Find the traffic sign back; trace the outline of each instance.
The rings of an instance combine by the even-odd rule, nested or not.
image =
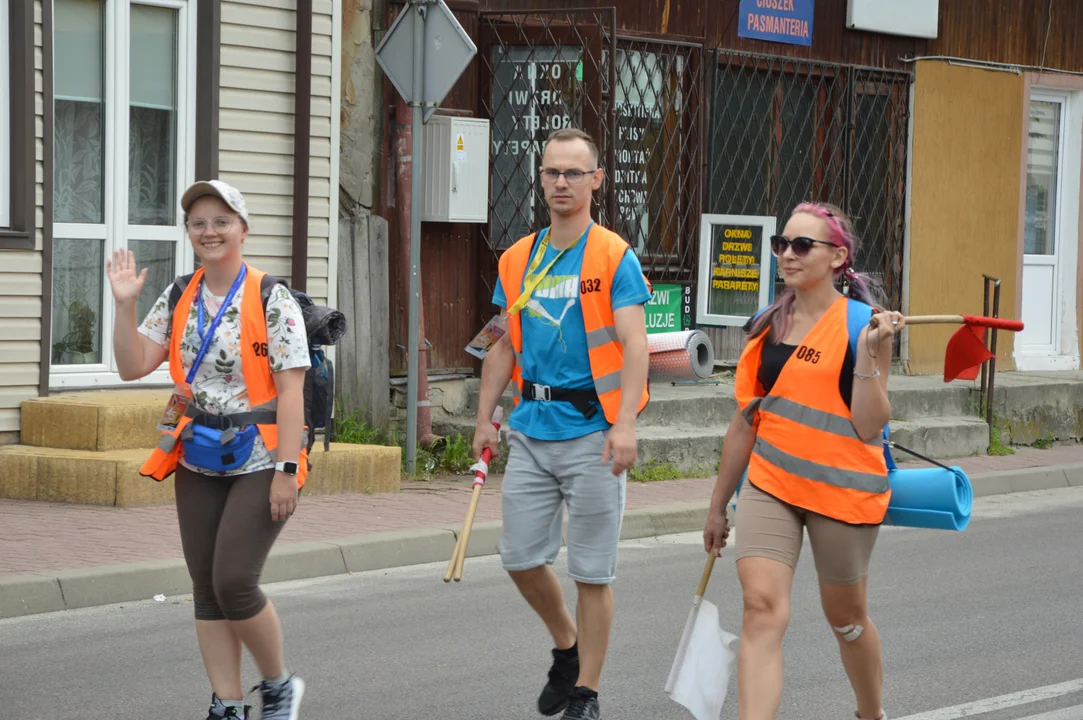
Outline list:
[[[477,53],[477,48],[443,0],[426,0],[420,3],[415,0],[402,10],[377,48],[376,57],[380,65],[400,94],[409,102],[422,102],[429,106],[424,109],[424,119],[428,120]],[[423,86],[425,91],[422,98],[413,86],[414,56],[414,24],[424,22]],[[424,7],[426,14],[424,20],[419,12],[418,7]]]

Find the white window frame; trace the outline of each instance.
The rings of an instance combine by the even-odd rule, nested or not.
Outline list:
[[[1075,289],[1079,255],[1078,238],[1078,225],[1083,219],[1079,203],[1081,180],[1081,156],[1083,149],[1080,137],[1071,131],[1083,115],[1083,92],[1034,84],[1026,100],[1028,111],[1033,101],[1057,103],[1060,107],[1060,119],[1057,175],[1055,253],[1050,256],[1022,254],[1019,261],[1040,264],[1056,264],[1057,268],[1053,281],[1054,304],[1052,310],[1052,341],[1047,345],[1021,348],[1018,339],[1013,353],[1017,368],[1023,371],[1049,371],[1074,370],[1080,367]]]
[[[10,150],[11,130],[11,114],[13,110],[11,103],[10,72],[10,19],[9,0],[0,0],[0,36],[4,41],[0,47],[0,108],[4,108],[0,113],[0,228],[11,228],[11,154]]]
[[[179,204],[180,194],[195,178],[195,155],[196,0],[125,0],[105,3],[104,31],[105,35],[104,134],[103,180],[104,188],[104,224],[54,223],[54,238],[103,239],[105,260],[110,259],[114,250],[127,250],[129,239],[176,241],[175,274],[190,272],[194,266],[194,254],[185,230]],[[175,182],[177,212],[175,226],[128,225],[128,153],[130,10],[132,5],[168,8],[178,12],[177,71],[176,177]],[[112,344],[115,305],[103,264],[103,304],[99,324],[101,339],[101,359],[97,364],[53,365],[50,369],[50,386],[57,389],[142,385],[165,385],[171,383],[167,363],[139,381],[123,382],[119,376]],[[165,287],[149,289],[155,293],[161,293]]]

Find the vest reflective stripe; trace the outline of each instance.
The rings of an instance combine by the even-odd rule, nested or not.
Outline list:
[[[611,326],[606,326],[587,333],[587,343],[588,349],[592,349],[601,347],[610,342],[618,342],[619,340],[615,327]]]
[[[878,523],[882,521],[891,495],[881,440],[863,441],[853,426],[852,418],[837,388],[849,342],[847,326],[847,300],[843,297],[829,308],[800,343],[811,352],[794,352],[783,367],[770,393],[766,393],[757,378],[767,331],[749,341],[738,364],[735,394],[742,415],[755,428],[756,436],[749,463],[748,478],[757,487],[789,504],[848,523]]]
[[[580,276],[598,282],[580,283],[580,298],[592,377],[605,417],[610,424],[615,423],[620,408],[621,396],[620,376],[623,365],[623,350],[615,329],[611,297],[612,279],[629,246],[619,235],[594,223],[587,235]],[[508,307],[514,304],[522,292],[523,280],[536,236],[532,234],[518,241],[500,257],[499,274]],[[517,389],[515,404],[519,402],[522,386],[522,321],[518,313],[508,318],[509,339],[515,352],[515,365],[512,372],[512,380]],[[649,399],[649,390],[644,386],[636,411],[642,411]],[[588,285],[593,292],[582,292]]]
[[[617,371],[601,377],[595,378],[595,387],[599,395],[619,391],[621,380],[621,372]]]
[[[882,447],[880,437],[865,441],[861,439],[849,418],[819,410],[793,401],[783,397],[773,396],[768,396],[756,403],[761,411],[770,413],[813,429],[860,441],[878,448]]]
[[[888,489],[889,485],[887,476],[846,470],[813,462],[788,454],[758,437],[754,444],[754,451],[767,462],[792,475],[840,487],[871,493],[881,493]]]
[[[267,323],[260,292],[260,284],[265,273],[249,266],[241,302],[241,367],[252,412],[277,409],[277,391],[266,355],[267,335]],[[180,352],[180,343],[185,331],[195,294],[200,286],[204,271],[201,267],[196,272],[180,297],[174,309],[169,350],[169,365],[171,378],[179,386],[187,379]],[[174,473],[183,452],[183,443],[177,441],[192,419],[187,412],[174,431],[163,432],[163,437],[140,470],[141,474],[161,482]],[[275,422],[256,425],[270,457],[277,459],[278,428]],[[306,481],[308,469],[307,440],[303,440],[298,463],[297,487],[302,487]],[[262,355],[257,351],[265,349]]]

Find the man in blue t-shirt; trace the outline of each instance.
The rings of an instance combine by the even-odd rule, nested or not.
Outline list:
[[[520,372],[524,382],[549,389],[539,397],[527,391],[507,421],[509,455],[502,487],[503,527],[500,548],[503,566],[553,636],[553,664],[536,706],[544,716],[564,711],[563,720],[599,720],[598,687],[612,623],[617,549],[625,503],[626,473],[636,460],[635,421],[647,379],[648,363],[644,306],[652,295],[636,255],[626,248],[608,286],[614,333],[622,351],[619,410],[610,404],[612,425],[602,407],[591,365],[581,292],[597,292],[596,269],[582,273],[587,244],[597,243],[620,253],[619,238],[595,227],[590,215],[591,196],[603,180],[597,147],[588,135],[577,130],[560,130],[549,137],[543,150],[541,176],[552,224],[533,239],[522,283],[509,294],[503,269],[492,299],[508,315],[508,294],[515,298],[522,339]],[[493,346],[484,360],[474,450],[477,458],[487,446],[496,458],[498,437],[490,419],[515,369],[515,353],[508,333]],[[567,610],[558,578],[550,567],[561,549],[564,504],[569,516],[567,539],[569,576],[577,583],[579,627]]]

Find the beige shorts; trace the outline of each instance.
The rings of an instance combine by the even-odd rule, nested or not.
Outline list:
[[[877,525],[852,525],[792,506],[759,489],[746,479],[739,493],[735,519],[736,541],[736,560],[746,557],[763,557],[775,559],[795,569],[801,550],[804,531],[807,527],[816,569],[821,581],[833,585],[852,585],[866,577],[872,552],[879,530]]]

